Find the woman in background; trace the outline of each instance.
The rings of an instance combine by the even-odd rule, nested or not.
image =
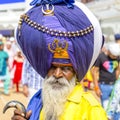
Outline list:
[[[22,68],[23,64],[23,59],[24,61],[21,51],[18,51],[17,54],[14,59],[12,68],[13,70],[15,66],[15,69],[13,81],[13,85],[16,85],[16,92],[19,92],[19,85],[21,81]]]

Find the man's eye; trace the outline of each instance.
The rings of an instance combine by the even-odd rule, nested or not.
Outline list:
[[[52,66],[51,69],[54,70],[56,69],[56,66]]]
[[[72,67],[62,67],[61,69],[66,72],[71,71],[73,71]]]

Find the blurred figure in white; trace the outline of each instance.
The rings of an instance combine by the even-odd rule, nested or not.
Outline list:
[[[12,43],[12,48],[11,48],[14,53],[14,55],[16,55],[18,48],[18,46],[14,37],[10,37],[9,41]]]
[[[26,59],[25,59],[23,64],[22,77],[23,90],[23,94],[27,97],[28,97],[28,102],[34,94],[41,88],[42,88],[43,79],[34,69]]]
[[[1,33],[0,35],[0,39],[2,39],[3,35]]]
[[[12,42],[8,40],[5,45],[5,50],[8,54],[9,55],[8,64],[9,70],[12,69],[13,61],[15,56],[14,52],[12,48]],[[14,71],[13,69],[10,73],[10,78],[13,79],[14,75]]]
[[[110,97],[109,103],[107,107],[107,115],[109,119],[110,120],[120,120],[120,75],[119,73],[119,77],[116,81],[114,87],[112,91],[112,93]],[[119,33],[114,35],[115,39],[115,42],[120,45],[120,34]],[[119,61],[119,67],[120,65],[120,60]],[[120,59],[120,55],[119,58]]]
[[[105,112],[107,112],[108,120],[120,120],[120,78],[117,80],[116,81],[114,87],[112,91],[112,94],[111,94],[109,102],[107,107],[107,111]]]

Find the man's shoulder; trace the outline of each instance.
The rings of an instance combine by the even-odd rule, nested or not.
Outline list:
[[[36,93],[34,94],[30,101],[28,105],[28,109],[29,107],[32,108],[31,106],[34,106],[36,104],[37,106],[38,102],[40,102],[38,103],[42,102],[41,94],[42,90],[41,89]]]
[[[68,96],[68,100],[72,102],[79,103],[82,101],[87,101],[88,103],[89,104],[93,106],[96,105],[100,105],[100,104],[92,94],[90,91],[86,92],[85,90],[84,92],[84,89],[81,84],[77,85],[76,86],[73,90],[69,97]]]
[[[84,92],[83,94],[83,98],[92,106],[100,106],[100,104],[97,99],[93,96],[91,92]]]

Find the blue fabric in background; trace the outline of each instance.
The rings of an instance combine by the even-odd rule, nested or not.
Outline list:
[[[2,34],[2,35],[7,37],[8,36],[13,36],[14,34],[14,30],[12,29],[7,29],[5,30],[0,30],[0,34]]]
[[[0,0],[0,4],[5,4],[12,3],[21,2],[25,2],[25,0]]]

